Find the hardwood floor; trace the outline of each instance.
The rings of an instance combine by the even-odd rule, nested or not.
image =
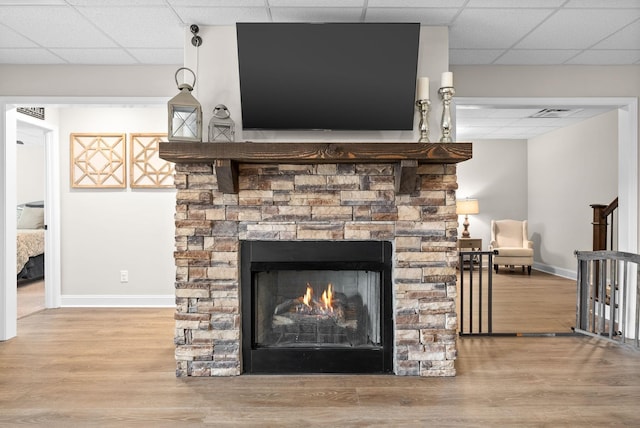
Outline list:
[[[458,376],[449,378],[428,378],[360,375],[354,376],[311,375],[307,376],[244,376],[229,378],[176,378],[174,372],[173,309],[124,309],[64,308],[39,312],[18,320],[18,337],[0,344],[0,426],[34,425],[51,427],[136,426],[170,427],[181,426],[319,426],[323,427],[346,426],[461,426],[465,427],[524,426],[639,426],[640,418],[637,402],[640,395],[640,353],[585,337],[466,337],[458,339],[459,355],[456,364]]]
[[[493,273],[493,333],[533,334],[540,333],[571,333],[576,321],[575,317],[576,303],[576,281],[533,270],[530,276],[524,273],[518,268],[512,271],[501,267],[498,274]],[[462,314],[464,333],[479,332],[479,272],[476,268],[473,272],[473,318],[472,331],[469,326],[469,307],[470,271],[464,270],[464,295],[465,307]],[[483,292],[482,331],[486,333],[488,329],[488,271],[485,267],[482,271],[483,279],[482,288]],[[458,282],[458,307],[460,312],[460,286],[461,282],[459,277]]]
[[[19,285],[17,288],[17,317],[20,318],[45,309],[44,284],[44,280],[38,280]]]

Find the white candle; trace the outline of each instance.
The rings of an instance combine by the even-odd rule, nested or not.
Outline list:
[[[417,96],[418,100],[428,100],[430,99],[429,94],[429,78],[425,77],[421,77],[418,79],[418,83]]]
[[[453,76],[452,72],[443,72],[441,76],[441,87],[453,87]]]

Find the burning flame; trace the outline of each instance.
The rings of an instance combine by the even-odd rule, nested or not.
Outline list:
[[[303,303],[307,306],[311,308],[311,304],[312,300],[313,290],[309,284],[307,282],[307,286],[305,295],[303,297]]]
[[[321,298],[325,308],[331,312],[333,312],[333,288],[331,283],[329,283],[326,290],[323,293]]]
[[[321,296],[321,302],[313,298],[314,292],[312,286],[307,282],[306,288],[306,292],[301,298],[302,303],[313,313],[317,311],[321,313],[334,312],[333,301],[333,286],[330,282],[327,287],[323,292]]]

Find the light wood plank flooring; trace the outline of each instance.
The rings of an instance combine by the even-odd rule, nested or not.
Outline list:
[[[34,281],[22,284],[17,287],[17,317],[20,318],[45,309],[44,284],[44,280],[40,280],[38,281]]]
[[[30,425],[52,427],[80,427],[279,426],[366,426],[395,427],[442,426],[481,427],[510,426],[527,427],[640,425],[640,353],[584,337],[460,337],[456,378],[427,378],[361,375],[357,376],[244,376],[229,378],[174,378],[173,309],[122,309],[66,308],[38,312],[18,321],[18,337],[0,344],[0,426]]]
[[[492,274],[493,290],[493,333],[544,333],[571,333],[576,321],[576,281],[563,278],[534,270],[529,276],[518,268],[512,271],[501,267],[498,274]],[[465,307],[462,313],[462,320],[465,334],[471,331],[469,323],[469,295],[470,285],[473,284],[473,333],[479,332],[479,278],[480,272],[476,268],[473,272],[473,279],[471,283],[468,270],[464,270],[464,295]],[[482,307],[482,332],[488,332],[488,271],[485,267],[482,271],[483,309]],[[458,310],[460,312],[461,282],[459,277],[458,282]]]

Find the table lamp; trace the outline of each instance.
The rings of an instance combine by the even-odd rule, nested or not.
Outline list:
[[[456,201],[456,214],[461,215],[466,215],[463,223],[464,229],[462,233],[462,238],[469,238],[470,236],[468,229],[469,225],[468,216],[470,214],[479,214],[479,204],[477,199],[463,199]]]

